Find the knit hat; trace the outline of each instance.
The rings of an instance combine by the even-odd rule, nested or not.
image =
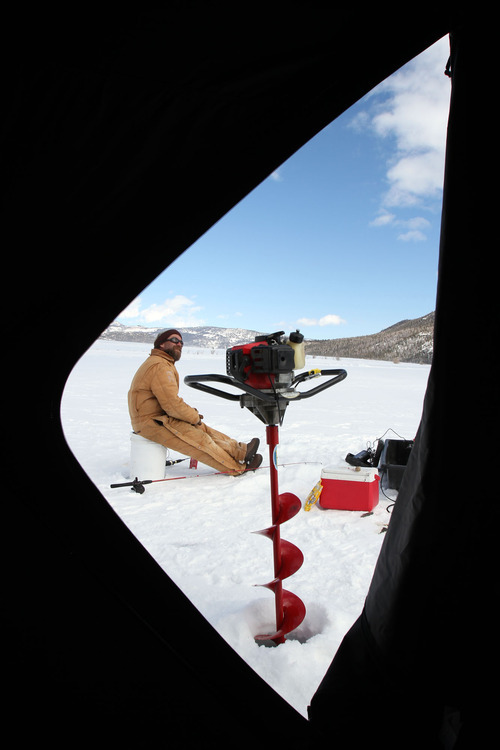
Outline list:
[[[174,329],[169,329],[159,334],[156,339],[154,343],[154,348],[159,348],[161,344],[173,335],[177,335],[181,340],[182,338],[180,332]]]

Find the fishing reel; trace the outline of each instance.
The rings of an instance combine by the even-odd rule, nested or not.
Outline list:
[[[303,337],[298,330],[285,339],[284,332],[280,331],[272,334],[257,336],[252,343],[234,346],[226,351],[226,375],[213,374],[186,376],[183,381],[189,386],[229,400],[239,401],[242,408],[246,408],[267,425],[282,424],[286,408],[291,400],[299,400],[310,397],[339,382],[348,375],[344,369],[324,370],[311,370],[295,375],[295,369],[305,364]],[[319,376],[333,376],[330,380],[307,391],[296,391],[297,385]],[[216,382],[232,386],[243,391],[243,395],[223,391],[206,383]]]

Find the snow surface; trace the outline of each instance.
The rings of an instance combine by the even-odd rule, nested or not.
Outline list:
[[[271,525],[269,469],[264,468],[237,478],[220,475],[192,477],[213,471],[207,466],[190,469],[188,460],[166,469],[165,477],[187,476],[191,478],[148,484],[141,495],[127,487],[110,489],[111,484],[129,480],[130,440],[131,431],[127,408],[127,394],[134,372],[151,351],[148,344],[97,340],[75,366],[66,384],[60,412],[66,439],[77,460],[105,498],[147,550],[233,649],[303,716],[342,639],[361,612],[388,523],[391,503],[398,497],[394,490],[383,492],[372,515],[365,516],[362,512],[313,509],[301,512],[281,527],[281,537],[297,545],[304,555],[302,568],[284,582],[284,587],[299,596],[308,610],[304,621],[285,643],[273,648],[256,644],[254,635],[274,629],[274,594],[259,585],[273,579],[272,542],[255,532]],[[345,454],[360,452],[379,437],[413,439],[419,425],[430,366],[365,360],[306,357],[306,368],[345,368],[347,379],[309,399],[289,404],[279,433],[278,462],[290,464],[279,468],[279,491],[296,493],[303,504],[325,467],[346,467]],[[185,349],[178,365],[182,397],[204,415],[206,423],[244,442],[258,435],[266,467],[270,466],[264,424],[240,404],[192,389],[182,382],[186,374],[225,373],[225,350]],[[170,459],[182,457],[170,450]]]

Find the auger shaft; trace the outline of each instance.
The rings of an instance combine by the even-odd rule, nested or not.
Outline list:
[[[278,442],[278,425],[282,423],[289,402],[310,397],[344,379],[347,374],[344,370],[312,370],[294,376],[297,349],[282,340],[282,331],[266,336],[257,336],[254,343],[235,346],[226,351],[226,365],[227,375],[211,374],[184,377],[184,382],[192,387],[230,400],[237,401],[266,424],[266,435],[269,448],[272,513],[272,526],[254,533],[261,534],[273,542],[274,564],[274,579],[262,585],[275,594],[276,632],[256,635],[255,640],[261,643],[272,641],[276,644],[284,643],[285,635],[296,629],[304,619],[306,612],[303,602],[293,593],[283,589],[282,580],[292,575],[299,569],[303,562],[303,554],[294,544],[281,539],[280,525],[295,516],[301,509],[300,499],[291,492],[279,494],[276,449]],[[333,375],[331,379],[318,387],[302,392],[296,390],[295,385],[323,375]],[[207,382],[217,382],[236,387],[244,391],[243,395],[234,394],[213,387]],[[300,340],[296,337],[289,339],[295,344]]]
[[[280,571],[282,563],[281,556],[281,549],[280,526],[278,522],[278,518],[280,513],[280,502],[278,486],[278,476],[276,454],[276,449],[279,442],[278,429],[278,425],[268,425],[266,428],[266,436],[269,449],[270,479],[271,495],[272,517],[272,523],[274,527],[273,542],[274,568],[275,586],[274,590],[275,598],[276,628],[277,632],[280,628],[284,618],[283,603],[283,593],[282,580],[280,576]],[[273,640],[278,644],[285,641],[284,634]]]

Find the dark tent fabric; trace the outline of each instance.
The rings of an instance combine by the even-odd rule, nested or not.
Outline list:
[[[445,183],[433,359],[419,430],[361,616],[344,640],[309,707],[310,720],[327,732],[330,725],[338,738],[350,738],[361,702],[372,707],[365,711],[365,719],[378,720],[380,700],[388,707],[385,746],[400,747],[405,730],[410,733],[403,747],[488,747],[496,733],[490,677],[498,671],[497,621],[496,538],[500,517],[494,482],[488,472],[492,467],[482,450],[493,444],[498,413],[498,360],[479,370],[474,359],[495,340],[495,318],[491,311],[491,285],[484,280],[484,269],[467,247],[470,237],[469,187],[472,174],[465,156],[466,76],[463,69],[470,54],[468,35],[452,34],[451,66],[453,81],[447,142]],[[459,355],[464,339],[464,296],[469,288],[485,296],[477,308],[480,331],[474,325],[474,346],[466,360]],[[357,730],[359,741],[369,741],[372,731],[370,720]],[[340,714],[332,714],[328,706],[343,706]],[[377,681],[382,692],[369,695]]]
[[[10,10],[3,23],[2,234],[9,302],[3,322],[7,338],[4,382],[9,434],[5,436],[3,530],[5,635],[3,666],[5,734],[13,730],[17,741],[47,740],[57,747],[79,741],[180,742],[232,744],[239,741],[317,748],[325,739],[338,747],[359,747],[363,739],[411,748],[417,726],[426,747],[440,746],[447,716],[472,737],[489,719],[469,698],[488,694],[480,668],[492,664],[493,601],[486,585],[496,505],[484,482],[471,485],[464,463],[450,457],[450,447],[486,431],[498,401],[493,367],[479,375],[456,357],[462,346],[464,298],[482,325],[474,328],[474,354],[489,352],[493,335],[493,274],[470,253],[465,224],[474,208],[465,205],[464,142],[468,48],[478,30],[479,13],[428,3],[389,24],[381,11],[297,2],[262,4],[175,2],[153,10]],[[435,355],[415,457],[408,470],[361,619],[347,636],[312,704],[310,722],[297,714],[226,645],[121,522],[75,460],[65,441],[59,412],[64,383],[77,360],[124,307],[170,263],[288,157],[371,88],[439,38],[450,33],[454,48],[453,89],[436,323]],[[473,669],[471,681],[462,679],[466,669]]]

